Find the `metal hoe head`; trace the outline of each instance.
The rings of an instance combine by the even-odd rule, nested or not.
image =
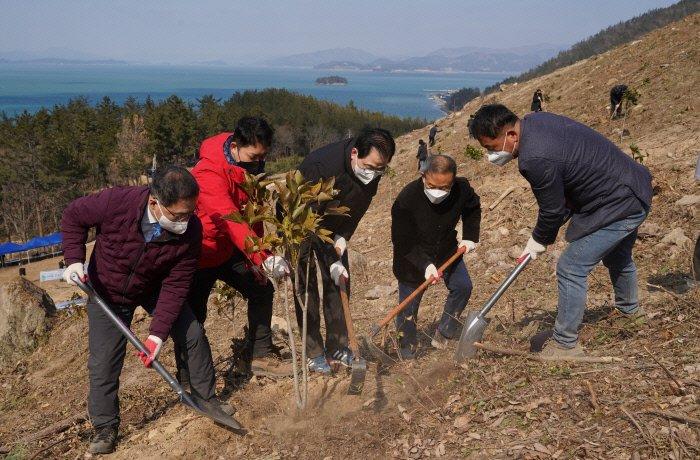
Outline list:
[[[348,394],[353,395],[358,395],[362,393],[366,376],[367,370],[367,366],[366,361],[362,358],[355,358],[351,363],[351,378],[350,383],[348,389]]]
[[[455,361],[459,363],[467,359],[473,358],[476,355],[477,349],[474,345],[475,342],[479,342],[482,340],[487,324],[486,320],[477,312],[469,312],[456,349],[455,356]]]

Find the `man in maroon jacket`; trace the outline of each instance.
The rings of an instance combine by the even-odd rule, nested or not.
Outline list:
[[[128,326],[131,322],[135,308],[140,305],[153,315],[149,335],[145,343],[151,354],[138,353],[147,368],[156,357],[169,334],[180,346],[182,357],[189,366],[191,389],[207,400],[215,397],[215,376],[210,347],[202,327],[188,307],[183,308],[198,261],[201,249],[201,223],[194,214],[199,188],[192,175],[184,168],[170,166],[156,171],[151,186],[111,188],[73,201],[64,211],[61,223],[64,257],[68,266],[63,276],[71,285],[70,277],[74,272],[84,280],[83,265],[86,254],[85,245],[90,228],[96,228],[96,239],[88,269],[89,279],[95,289]],[[89,324],[89,353],[88,364],[90,384],[88,407],[89,416],[96,432],[90,444],[90,453],[100,454],[113,452],[120,420],[118,395],[119,379],[126,351],[126,339],[96,304],[90,302],[87,307]]]

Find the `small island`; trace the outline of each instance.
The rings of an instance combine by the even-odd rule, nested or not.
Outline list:
[[[315,83],[318,85],[347,85],[348,82],[346,78],[339,76],[328,76],[326,77],[320,77],[316,79]]]

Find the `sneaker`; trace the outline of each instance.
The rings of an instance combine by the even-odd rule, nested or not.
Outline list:
[[[442,334],[437,328],[430,343],[434,348],[443,350],[447,348],[449,339]]]
[[[330,354],[330,360],[337,362],[346,367],[351,367],[354,357],[352,351],[346,347],[341,348],[343,349],[336,350]]]
[[[308,365],[309,371],[319,373],[325,375],[329,375],[333,372],[325,356],[321,355],[314,358],[308,358]]]
[[[542,359],[556,361],[558,360],[565,361],[571,358],[584,357],[585,353],[583,348],[578,342],[573,348],[565,347],[552,339],[547,342],[543,348],[538,354]]]
[[[253,357],[250,363],[250,372],[254,375],[275,378],[293,376],[293,370],[290,362],[283,361],[274,355],[266,355],[268,356],[257,357]]]
[[[88,451],[92,454],[108,454],[114,452],[118,433],[118,428],[115,426],[108,426],[96,429],[95,434],[91,439]]]

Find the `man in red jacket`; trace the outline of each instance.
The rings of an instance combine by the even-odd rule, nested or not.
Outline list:
[[[215,376],[210,347],[201,325],[187,307],[183,308],[197,264],[201,248],[201,224],[193,213],[199,190],[196,182],[187,169],[171,166],[156,171],[151,186],[112,188],[72,201],[64,212],[61,223],[64,257],[68,266],[64,273],[64,279],[72,285],[71,275],[75,273],[83,280],[87,279],[83,270],[86,254],[85,245],[90,228],[97,228],[96,240],[88,268],[89,281],[125,324],[130,325],[136,306],[141,305],[153,316],[145,345],[150,351],[149,355],[138,353],[147,368],[158,355],[169,334],[180,347],[191,370],[191,388],[204,398],[220,404],[215,398]],[[118,395],[119,379],[126,351],[126,339],[97,305],[90,301],[87,306],[89,326],[89,351],[88,364],[90,384],[88,403],[88,412],[96,433],[91,442],[89,451],[94,454],[104,454],[114,451],[120,419]],[[230,405],[221,409],[231,411]]]
[[[236,223],[223,218],[244,207],[248,197],[241,186],[245,179],[245,173],[258,174],[264,172],[265,157],[272,141],[273,130],[263,118],[243,117],[237,124],[233,133],[225,132],[204,140],[200,148],[199,160],[192,172],[200,187],[196,213],[203,225],[202,251],[189,299],[192,311],[201,323],[205,322],[207,310],[207,300],[216,281],[220,280],[232,287],[248,300],[248,331],[246,355],[252,373],[281,376],[290,375],[291,367],[279,360],[279,351],[272,343],[271,323],[274,289],[267,276],[279,278],[289,275],[289,269],[283,258],[264,251],[247,254],[245,243],[248,237],[262,236],[264,231],[261,223],[252,227],[244,223]],[[179,362],[178,379],[187,380],[187,371],[183,363]]]

